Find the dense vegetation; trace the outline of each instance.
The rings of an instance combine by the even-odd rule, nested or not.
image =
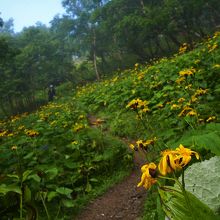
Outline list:
[[[55,219],[70,219],[85,204],[87,200],[100,194],[111,184],[117,181],[129,171],[132,165],[132,156],[122,138],[131,143],[129,147],[146,155],[146,162],[159,162],[159,156],[164,149],[175,149],[181,144],[200,154],[201,165],[195,167],[196,158],[191,160],[192,166],[186,166],[186,188],[204,203],[198,203],[195,198],[189,195],[195,206],[195,212],[200,220],[219,215],[219,195],[218,182],[219,174],[220,136],[219,116],[220,112],[220,36],[219,31],[209,37],[218,27],[219,21],[220,2],[216,0],[207,1],[179,0],[154,1],[144,0],[137,1],[129,0],[96,1],[63,0],[63,4],[67,14],[53,18],[50,29],[39,23],[35,26],[26,28],[20,33],[13,33],[12,20],[0,22],[0,75],[1,79],[0,90],[0,114],[1,118],[0,125],[0,160],[1,164],[0,185],[0,214],[2,219],[24,218]],[[167,209],[160,202],[162,196],[157,193],[156,186],[151,186],[143,219],[164,219],[164,209],[167,216],[182,213],[185,209]],[[55,101],[46,104],[46,89],[49,84],[55,84],[57,88],[57,97]],[[202,188],[201,174],[206,175],[208,183]],[[172,206],[169,194],[163,194],[168,206]],[[165,184],[173,185],[172,181],[165,180]],[[193,219],[186,214],[185,219]],[[90,117],[95,119],[91,125]],[[90,82],[96,78],[100,81]],[[209,196],[205,190],[212,192]],[[171,191],[175,188],[166,188]]]

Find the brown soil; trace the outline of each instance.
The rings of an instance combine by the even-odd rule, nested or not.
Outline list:
[[[143,208],[144,201],[146,197],[146,190],[143,188],[138,188],[137,185],[140,180],[141,173],[140,172],[140,168],[145,162],[137,152],[135,152],[134,159],[135,166],[131,174],[127,177],[120,183],[116,185],[111,188],[102,196],[90,202],[86,208],[82,212],[79,216],[74,219],[79,220],[106,220],[110,219],[123,220],[135,220],[140,219]],[[95,119],[92,117],[93,121]]]

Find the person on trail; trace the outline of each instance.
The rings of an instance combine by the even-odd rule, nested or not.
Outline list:
[[[48,92],[48,101],[53,101],[54,97],[56,94],[56,93],[55,89],[53,85],[50,85]]]

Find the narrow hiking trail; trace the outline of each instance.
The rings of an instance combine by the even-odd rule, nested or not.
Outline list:
[[[102,196],[97,198],[90,202],[87,206],[75,219],[78,220],[106,220],[111,219],[132,220],[136,220],[140,219],[143,209],[144,201],[146,197],[146,190],[142,187],[138,188],[137,184],[140,180],[141,173],[140,168],[146,161],[140,156],[138,152],[135,152],[134,157],[134,167],[130,175],[121,182],[112,187]],[[97,121],[93,115],[89,119],[90,125],[95,127],[95,121]]]

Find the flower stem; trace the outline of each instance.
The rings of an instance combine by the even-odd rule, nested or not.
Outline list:
[[[23,193],[21,193],[20,198],[20,219],[24,218],[23,217]]]
[[[182,192],[185,199],[185,201],[189,211],[190,211],[193,219],[196,220],[197,220],[196,216],[194,215],[194,211],[193,211],[191,203],[189,198],[187,194],[187,190],[186,192],[185,188],[184,173],[182,176],[182,180],[184,185],[181,184],[177,178],[177,182],[179,182],[179,185],[182,187],[180,187]]]
[[[182,186],[185,191],[185,185],[184,172],[184,167],[182,170]]]
[[[46,205],[45,200],[43,197],[41,191],[40,193],[40,197],[42,201],[44,207],[48,220],[50,220],[50,216]]]

